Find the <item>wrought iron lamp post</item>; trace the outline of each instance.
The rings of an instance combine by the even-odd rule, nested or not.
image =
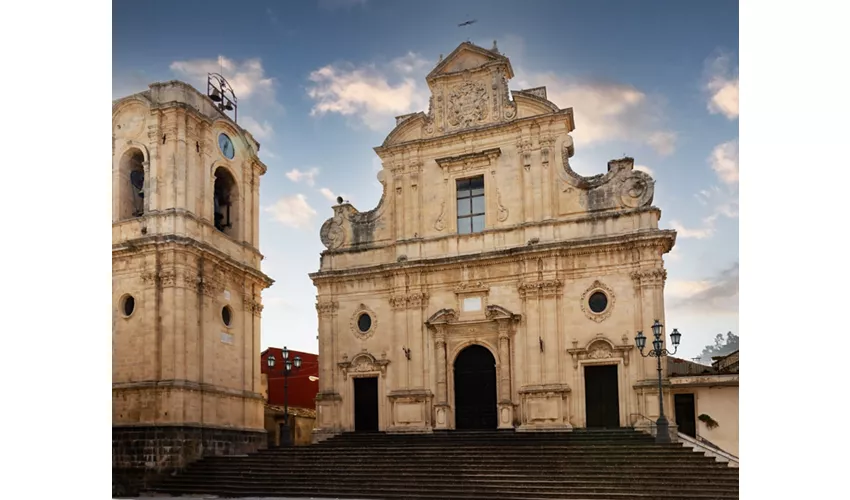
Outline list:
[[[281,438],[280,446],[291,446],[291,441],[289,425],[288,402],[288,378],[293,371],[297,371],[301,368],[302,362],[300,356],[295,356],[293,361],[289,359],[289,351],[285,345],[282,351],[284,364],[282,372],[284,377],[284,421]],[[275,359],[273,355],[269,355],[267,359],[268,364],[271,373],[275,365]]]
[[[672,352],[663,347],[662,332],[663,325],[657,319],[652,326],[654,338],[652,345],[652,349],[645,355],[643,351],[646,343],[646,338],[640,330],[635,338],[636,345],[643,357],[655,357],[657,361],[659,400],[659,416],[657,423],[656,443],[670,443],[669,423],[664,414],[662,383],[662,376],[661,357],[675,354],[678,348],[681,335],[675,327],[670,335],[672,343],[675,348]]]

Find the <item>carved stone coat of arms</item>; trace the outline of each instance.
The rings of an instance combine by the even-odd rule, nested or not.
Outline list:
[[[467,82],[452,90],[449,96],[448,105],[448,120],[450,125],[456,127],[469,127],[486,119],[488,107],[488,95],[486,86],[481,82]]]

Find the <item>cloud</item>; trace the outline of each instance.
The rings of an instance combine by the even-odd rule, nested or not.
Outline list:
[[[673,261],[680,261],[682,258],[680,247],[676,245],[664,256],[666,260]]]
[[[244,101],[259,103],[266,107],[271,106],[280,107],[276,100],[275,91],[275,80],[265,75],[265,71],[259,58],[248,59],[239,62],[220,55],[217,59],[199,59],[171,62],[170,69],[178,76],[186,79],[197,88],[205,90],[207,74],[212,72],[221,73],[230,84],[240,104]]]
[[[576,126],[573,136],[578,144],[589,145],[617,140],[650,145],[659,155],[666,156],[675,152],[677,133],[663,127],[664,117],[659,110],[663,108],[663,100],[657,96],[650,96],[633,86],[625,83],[608,81],[582,81],[571,77],[556,75],[552,73],[528,73],[517,67],[517,76],[511,84],[512,88],[525,88],[547,86],[547,98],[561,108],[573,107]]]
[[[241,117],[241,121],[240,125],[254,136],[257,140],[261,141],[270,139],[274,134],[274,129],[270,122],[266,120],[261,124],[253,118],[249,116]]]
[[[336,194],[328,188],[322,187],[324,188],[319,189],[320,192],[325,198],[334,203],[336,203],[338,196],[343,198],[344,200],[348,200],[348,196],[342,193]]]
[[[670,222],[670,227],[676,231],[678,238],[706,239],[712,237],[715,231],[715,224],[716,216],[713,215],[704,219],[702,227],[692,228],[687,228],[679,220],[674,220]]]
[[[308,185],[312,187],[315,183],[315,177],[318,175],[319,171],[317,168],[312,168],[307,171],[301,171],[297,168],[285,173],[286,177],[292,181],[297,183],[303,180]]]
[[[354,65],[350,63],[340,63],[327,65],[312,72],[309,77],[310,83],[307,90],[308,96],[316,102],[311,111],[311,116],[320,116],[330,113],[334,113],[355,118],[372,130],[390,130],[394,125],[394,116],[426,109],[430,94],[423,79],[430,68],[428,61],[413,53],[409,53],[380,66],[375,64]]]
[[[511,88],[526,88],[546,86],[549,99],[561,107],[573,107],[577,128],[573,135],[583,145],[619,140],[649,145],[661,155],[669,155],[675,152],[677,133],[664,127],[664,100],[658,96],[651,96],[629,84],[618,82],[581,80],[563,75],[526,71],[517,63],[522,60],[523,40],[517,37],[508,37],[506,46],[517,52],[511,54],[516,76],[511,82]],[[308,96],[315,101],[310,115],[317,116],[333,113],[354,118],[372,130],[381,131],[390,130],[394,125],[393,117],[416,111],[427,111],[430,92],[424,80],[427,73],[437,63],[412,52],[383,64],[366,64],[356,65],[346,62],[327,65],[312,72],[309,77]]]
[[[736,139],[720,144],[714,148],[709,159],[712,168],[722,182],[728,185],[737,185],[739,180],[738,141],[739,140]]]
[[[313,218],[317,213],[308,203],[304,194],[297,194],[289,197],[284,197],[280,199],[272,205],[264,208],[264,211],[271,213],[274,219],[286,226],[298,229],[311,229]]]
[[[636,170],[644,172],[651,176],[654,176],[654,172],[650,167],[643,165],[635,165],[633,170]]]
[[[350,9],[359,6],[366,6],[368,0],[319,0],[318,3],[320,8],[325,10],[332,11],[340,9]]]
[[[735,261],[733,265],[710,278],[698,281],[671,281],[665,286],[667,294],[671,299],[669,306],[676,309],[686,309],[710,312],[738,312],[739,286],[739,263]]]
[[[706,88],[710,95],[707,107],[711,114],[722,114],[731,120],[738,118],[739,112],[739,88],[738,67],[732,68],[732,57],[728,54],[723,53],[706,61],[706,71],[707,79]]]

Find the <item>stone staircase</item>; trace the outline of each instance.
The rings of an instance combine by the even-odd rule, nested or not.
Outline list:
[[[181,473],[166,479],[147,493],[178,495],[185,494],[209,494],[224,497],[281,497],[379,499],[668,499],[738,499],[738,470],[676,444],[658,445],[650,436],[631,429],[577,430],[567,433],[496,431],[443,431],[428,435],[368,434],[344,434],[308,447],[267,449],[247,456],[206,458],[193,464]]]

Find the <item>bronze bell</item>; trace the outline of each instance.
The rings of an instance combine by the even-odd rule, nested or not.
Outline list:
[[[218,102],[222,100],[221,96],[218,90],[219,89],[213,88],[212,92],[209,96],[212,101]]]
[[[231,102],[230,103],[229,101],[225,104],[224,109],[228,111],[232,111],[234,108]]]

